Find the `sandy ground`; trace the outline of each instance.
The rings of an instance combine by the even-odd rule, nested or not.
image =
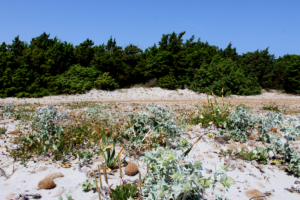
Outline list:
[[[93,157],[93,163],[89,166],[78,169],[77,159],[72,161],[72,168],[64,168],[57,162],[43,160],[36,162],[30,161],[25,167],[19,162],[14,162],[12,158],[8,157],[5,151],[4,144],[4,140],[0,138],[0,167],[5,171],[8,178],[0,175],[0,199],[9,199],[9,195],[13,193],[17,194],[24,193],[38,193],[42,195],[42,199],[57,199],[61,195],[65,199],[65,194],[71,194],[75,200],[81,200],[85,199],[89,200],[98,199],[98,195],[92,191],[88,192],[84,192],[81,187],[81,183],[87,179],[94,180],[86,175],[103,162],[103,157]],[[23,99],[12,98],[0,99],[0,104],[13,102],[20,103],[29,102],[27,103],[56,104],[70,102],[79,102],[83,101],[96,102],[117,102],[125,105],[128,109],[132,109],[132,103],[138,103],[142,105],[154,102],[164,105],[193,107],[195,103],[200,104],[208,98],[205,94],[198,94],[188,90],[179,90],[175,91],[165,90],[158,88],[132,88],[128,89],[117,90],[112,92],[92,90],[86,94],[76,95],[66,95],[52,96],[40,98],[21,98]],[[296,180],[300,181],[299,178],[289,175],[278,167],[273,165],[265,165],[261,168],[257,164],[237,159],[229,161],[231,166],[227,174],[233,179],[233,183],[228,192],[221,191],[220,186],[217,187],[216,193],[224,194],[231,199],[247,200],[250,199],[249,193],[255,189],[263,193],[268,191],[272,191],[271,195],[264,199],[277,200],[293,200],[300,199],[300,195],[295,193],[291,193],[283,188],[290,188]],[[248,96],[246,97],[233,95],[225,98],[225,102],[231,102],[232,105],[237,105],[242,103],[253,107],[259,113],[263,113],[262,107],[268,105],[275,105],[282,109],[295,113],[300,109],[300,96],[289,95],[274,91],[269,92],[263,91],[262,95]],[[219,156],[220,149],[241,149],[242,145],[239,143],[220,143],[214,140],[204,136],[194,147],[189,156],[191,158],[197,158],[203,161],[203,167],[209,176],[210,170],[214,170],[215,168],[224,164],[225,159]],[[38,182],[52,172],[60,172],[65,176],[55,179],[56,187],[50,190],[38,190]],[[190,132],[186,130],[187,136],[191,142],[195,141],[199,136],[208,131],[212,132],[217,130],[211,130],[203,129],[198,126],[194,126]],[[14,131],[17,127],[18,121],[2,120],[0,126],[8,126],[8,131]],[[109,176],[109,184],[113,184],[113,188],[120,183],[119,172],[118,170]],[[140,161],[131,159],[127,161],[137,163],[143,177],[146,173],[146,167],[144,163]],[[248,143],[244,144],[250,150],[256,146],[262,145],[259,141],[253,144]],[[132,180],[138,180],[138,175],[132,176],[125,175],[125,179]],[[206,197],[213,200],[213,195],[207,192]],[[300,146],[300,141],[296,141],[294,145]]]

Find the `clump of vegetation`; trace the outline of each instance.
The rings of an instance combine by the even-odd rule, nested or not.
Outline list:
[[[236,94],[241,95],[260,94],[261,88],[280,89],[285,89],[286,92],[300,94],[300,88],[299,80],[300,74],[299,66],[300,60],[300,55],[286,55],[277,59],[274,55],[269,53],[268,48],[239,55],[231,43],[224,49],[218,47],[199,40],[195,41],[194,35],[184,42],[183,37],[186,31],[178,33],[163,34],[160,41],[149,47],[144,51],[134,45],[130,44],[124,48],[117,45],[116,39],[110,38],[106,44],[95,45],[93,41],[88,39],[76,46],[69,42],[60,40],[56,37],[50,39],[50,34],[43,33],[31,40],[29,44],[20,40],[19,36],[15,37],[11,44],[1,43],[0,48],[0,58],[1,62],[0,69],[0,98],[9,97],[37,97],[49,95],[83,93],[93,88],[109,89],[120,88],[126,88],[137,84],[142,85],[153,79],[158,79],[157,83],[150,84],[170,89],[189,88],[197,92],[213,92],[217,95],[221,95],[222,88],[225,95]]]
[[[280,112],[281,110],[277,107],[279,106],[268,105],[270,106],[265,106],[264,105],[263,110],[267,110],[271,111]]]
[[[131,143],[124,146],[128,149],[131,149],[137,151],[154,148],[160,146],[166,146],[168,142],[175,142],[175,138],[179,137],[183,134],[184,130],[184,126],[177,125],[174,114],[168,110],[158,105],[152,104],[145,107],[148,112],[140,112],[136,115],[129,115],[129,124],[125,127],[129,128],[127,132],[123,134],[123,137]]]
[[[268,154],[267,149],[259,147],[256,147],[255,149],[255,153],[252,149],[252,151],[246,151],[243,149],[239,152],[233,152],[233,150],[227,149],[227,151],[224,151],[222,148],[220,151],[223,156],[228,156],[232,159],[236,159],[238,158],[246,160],[251,161],[255,160],[263,164],[267,164],[268,162]]]
[[[257,119],[250,114],[251,110],[250,110],[245,106],[242,105],[235,108],[237,109],[230,113],[228,119],[230,122],[229,131],[227,135],[227,140],[231,139],[235,141],[245,142],[249,137],[257,121]]]
[[[145,160],[149,167],[149,171],[144,180],[143,193],[149,195],[145,198],[148,199],[200,199],[208,188],[213,189],[216,187],[216,183],[218,182],[222,184],[224,190],[227,190],[229,187],[231,182],[225,173],[225,167],[215,171],[210,177],[204,177],[201,170],[202,168],[202,164],[200,160],[184,160],[184,154],[180,156],[173,150],[168,149],[160,147],[149,152],[146,152],[145,156]]]
[[[119,185],[114,189],[110,189],[110,198],[113,200],[127,200],[136,196],[138,191],[137,187],[135,185],[129,184],[123,184],[121,185],[119,187]]]
[[[104,73],[97,78],[95,82],[95,86],[99,89],[108,89],[112,90],[118,88],[119,88],[118,82],[117,84],[114,79],[109,75],[109,72],[105,72],[107,73]]]
[[[7,129],[6,127],[0,127],[0,135],[5,134],[6,133]]]
[[[191,123],[195,124],[199,124],[200,122],[203,127],[206,127],[213,124],[218,127],[226,128],[230,123],[231,122],[227,119],[230,113],[230,103],[225,103],[223,97],[222,98],[222,103],[218,101],[216,97],[211,98],[210,99],[208,95],[207,100],[203,106],[202,107],[198,106],[197,105],[196,117],[192,118]]]

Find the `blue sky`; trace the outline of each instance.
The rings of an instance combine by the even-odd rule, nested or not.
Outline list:
[[[52,39],[55,35],[60,39],[77,45],[88,38],[92,39],[96,45],[106,43],[110,36],[116,39],[117,45],[125,47],[129,44],[134,44],[144,49],[160,41],[162,34],[186,31],[184,39],[188,39],[193,35],[202,41],[206,41],[221,48],[226,48],[230,41],[239,54],[269,48],[269,52],[277,57],[287,54],[300,54],[300,0],[294,0],[279,1],[275,0],[198,0],[185,1],[167,0],[108,0],[104,1],[98,0],[24,0],[0,0],[0,42],[11,43],[15,36],[19,35],[21,40],[29,42],[33,37],[37,37],[44,32],[49,33]]]

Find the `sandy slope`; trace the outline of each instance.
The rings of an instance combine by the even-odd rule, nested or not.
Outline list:
[[[9,157],[7,157],[4,147],[4,139],[0,139],[0,167],[4,169],[9,178],[0,175],[0,200],[5,199],[10,193],[38,193],[42,195],[42,199],[57,199],[62,194],[65,200],[64,194],[72,194],[74,199],[78,200],[85,199],[91,200],[98,199],[97,194],[91,191],[86,193],[82,191],[81,184],[85,179],[94,180],[89,178],[85,175],[89,173],[99,164],[104,160],[100,157],[95,157],[90,167],[83,167],[79,172],[78,167],[77,160],[72,160],[72,168],[63,168],[58,163],[54,163],[50,161],[41,160],[35,163],[30,161],[25,168],[20,162],[15,162]],[[63,95],[38,98],[28,98],[20,99],[12,98],[0,99],[0,103],[10,103],[39,102],[42,104],[55,104],[67,102],[86,101],[93,101],[138,102],[142,103],[155,102],[160,102],[160,104],[172,104],[172,106],[192,106],[194,101],[200,103],[208,97],[204,94],[198,94],[188,90],[179,90],[175,91],[165,90],[158,88],[133,88],[118,90],[112,92],[92,90],[86,94],[76,95]],[[286,191],[284,188],[290,188],[296,180],[300,180],[293,176],[289,175],[275,166],[265,165],[263,171],[259,170],[256,164],[239,160],[232,160],[230,164],[234,167],[228,171],[228,175],[234,180],[232,185],[228,192],[221,191],[219,186],[216,192],[224,194],[231,199],[239,199],[243,200],[250,199],[246,192],[252,189],[256,189],[263,193],[267,191],[275,190],[267,199],[276,200],[293,200],[300,199],[300,195]],[[289,95],[280,93],[276,91],[268,92],[264,92],[260,95],[243,97],[239,96],[234,96],[226,97],[225,100],[237,104],[242,103],[252,105],[259,111],[263,105],[271,104],[278,105],[283,108],[297,110],[300,103],[300,96]],[[216,141],[205,136],[199,141],[190,154],[190,158],[197,158],[202,160],[204,169],[209,173],[210,169],[214,169],[224,163],[225,159],[218,156],[221,149],[234,148],[225,144],[221,144]],[[37,183],[51,172],[62,172],[65,176],[55,179],[56,188],[49,190],[38,190]],[[191,138],[190,141],[193,142],[200,135],[208,131],[215,131],[205,129],[195,126],[192,131],[187,132]],[[8,131],[16,130],[18,121],[2,120],[0,126],[3,126],[3,122],[7,122]],[[120,184],[119,173],[118,171],[109,176],[109,184]],[[136,160],[127,160],[139,164],[142,175],[146,175],[146,168],[145,164]],[[257,142],[254,144],[245,143],[249,150],[261,143]],[[138,175],[131,177],[126,175],[125,179],[135,180],[138,179]],[[133,106],[125,102],[123,106],[130,110]],[[237,143],[231,143],[236,148],[241,149],[241,144]],[[206,196],[211,200],[212,195],[207,192]],[[300,147],[300,141],[296,141],[295,145]]]

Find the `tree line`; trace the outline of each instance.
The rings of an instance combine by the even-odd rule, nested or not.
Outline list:
[[[0,93],[0,98],[11,97],[37,97],[49,95],[83,93],[93,88],[108,90],[120,88],[126,88],[136,84],[140,84],[148,86],[156,86],[169,89],[186,88],[192,89],[193,91],[227,95],[232,94],[243,95],[260,94],[262,89],[282,89],[289,93],[300,94],[300,55],[285,55],[276,59],[274,55],[269,53],[268,48],[239,55],[230,42],[225,50],[201,41],[193,36],[185,41],[182,38],[186,32],[177,33],[173,32],[172,34],[163,34],[161,40],[143,51],[135,45],[131,44],[124,48],[117,45],[116,40],[111,37],[106,44],[94,45],[93,41],[88,39],[76,46],[65,41],[63,42],[56,37],[51,39],[49,34],[44,33],[30,41],[30,44],[20,40],[19,36],[15,37],[11,44],[2,43],[0,47]]]

